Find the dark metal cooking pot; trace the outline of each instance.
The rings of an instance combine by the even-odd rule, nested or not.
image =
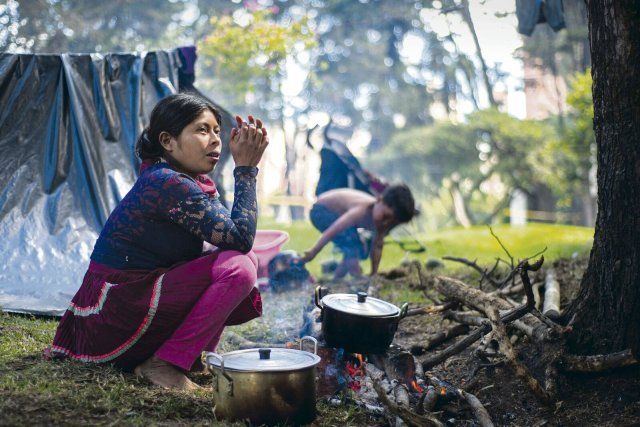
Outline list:
[[[322,311],[322,332],[326,344],[331,347],[344,349],[348,352],[366,354],[385,353],[392,342],[400,319],[405,318],[408,308],[408,303],[403,304],[401,308],[382,300],[367,296],[363,291],[356,294],[330,294],[322,297],[320,287],[317,287],[315,293],[315,303]]]
[[[302,337],[299,349],[266,348],[242,350],[221,354],[210,352],[204,355],[205,365],[213,377],[213,393],[214,415],[227,420],[236,420],[249,419],[253,425],[269,424],[304,424],[313,421],[316,415],[316,364],[320,362],[320,358],[317,354],[317,341],[311,337]],[[310,340],[314,342],[314,353],[302,351],[303,340]]]

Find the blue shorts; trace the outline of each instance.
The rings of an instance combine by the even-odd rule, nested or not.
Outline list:
[[[333,242],[336,247],[342,252],[345,258],[353,258],[366,259],[369,255],[370,245],[365,245],[361,240],[356,227],[351,227],[346,229],[334,237]],[[310,212],[310,219],[315,228],[323,232],[333,224],[340,216],[323,205],[314,204]]]

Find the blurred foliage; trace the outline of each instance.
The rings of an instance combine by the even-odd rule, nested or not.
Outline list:
[[[556,179],[541,173],[549,167],[539,161],[558,142],[554,128],[548,123],[530,120],[519,120],[494,108],[471,113],[465,123],[438,122],[433,126],[413,129],[398,132],[380,152],[379,158],[370,161],[387,176],[408,182],[421,183],[418,197],[437,198],[442,196],[441,188],[450,188],[454,183],[460,191],[475,223],[490,222],[515,188],[533,192],[538,185],[556,186]]]
[[[465,87],[475,87],[475,82],[481,78],[478,68],[469,69],[474,59],[458,50],[452,37],[442,39],[431,28],[426,10],[441,11],[442,2],[403,0],[386,0],[368,1],[333,0],[324,3],[324,7],[318,9],[318,32],[320,48],[317,53],[316,72],[319,84],[310,88],[313,108],[348,117],[353,125],[367,128],[372,134],[372,151],[386,144],[396,128],[394,117],[402,117],[406,127],[423,126],[432,122],[431,106],[435,103],[442,105],[447,113],[454,111],[458,102],[474,97]],[[439,19],[447,19],[444,12]]]
[[[587,71],[576,73],[570,81],[570,87],[567,99],[569,110],[564,118],[563,126],[557,126],[558,138],[554,139],[540,155],[539,163],[543,166],[541,171],[545,180],[554,183],[553,188],[560,207],[570,207],[576,197],[589,197],[590,177],[595,160],[596,143],[593,128],[593,105],[591,88],[592,84],[591,72],[589,68]]]
[[[306,16],[296,19],[289,16],[278,21],[273,20],[273,14],[267,10],[247,11],[234,16],[226,15],[211,18],[210,23],[215,29],[198,43],[198,50],[204,58],[206,65],[211,65],[213,69],[213,79],[221,91],[231,94],[235,104],[229,108],[238,107],[245,103],[245,95],[249,92],[256,92],[261,82],[262,90],[268,92],[272,89],[271,84],[275,82],[279,90],[273,91],[276,97],[282,92],[280,86],[286,77],[286,60],[295,60],[297,54],[315,47],[315,40]]]
[[[180,14],[185,8],[186,0],[166,1],[142,0],[137,1],[121,0],[107,2],[92,0],[10,0],[0,7],[0,51],[46,53],[58,53],[125,52],[159,48],[173,44],[181,39],[175,36],[183,33]],[[183,36],[182,43],[187,40]]]

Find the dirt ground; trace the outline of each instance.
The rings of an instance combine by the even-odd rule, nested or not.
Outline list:
[[[473,346],[466,351],[450,358],[430,371],[434,375],[475,395],[484,405],[496,426],[640,426],[640,366],[634,366],[598,374],[559,374],[557,381],[558,400],[549,406],[538,400],[523,381],[516,377],[513,369],[503,361],[484,363],[472,354]],[[409,316],[401,321],[394,342],[406,349],[423,342],[446,322],[438,315]],[[580,279],[587,263],[585,258],[559,260],[554,265],[558,279],[562,286],[562,306],[566,305],[577,293]],[[544,367],[541,362],[546,349],[537,347],[526,339],[521,338],[514,346],[520,359],[536,377]],[[477,425],[466,404],[454,401],[436,409],[442,411],[439,418],[448,425],[463,426]],[[544,269],[532,277],[534,283],[544,277]],[[438,351],[452,343],[448,342],[433,350]],[[422,362],[428,354],[415,356]],[[541,376],[537,379],[543,381]]]

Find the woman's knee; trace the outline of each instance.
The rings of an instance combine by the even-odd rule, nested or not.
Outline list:
[[[255,285],[257,278],[257,259],[254,253],[250,252],[245,254],[237,251],[223,251],[219,256],[213,266],[214,273],[219,267],[222,273],[231,277],[235,286],[240,286],[245,285],[248,289]]]

